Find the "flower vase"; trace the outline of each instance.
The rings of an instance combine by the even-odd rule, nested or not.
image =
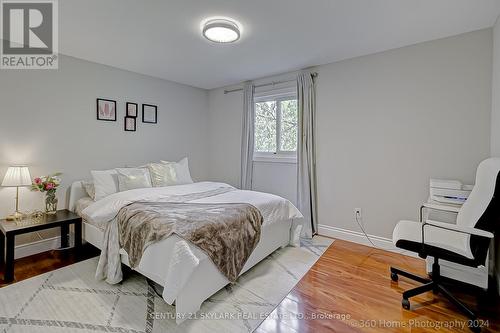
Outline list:
[[[47,193],[45,200],[45,210],[46,214],[51,215],[56,214],[57,210],[57,206],[58,200],[55,194],[56,193]]]

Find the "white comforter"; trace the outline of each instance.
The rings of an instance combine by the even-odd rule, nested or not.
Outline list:
[[[116,216],[121,208],[135,201],[178,201],[196,194],[220,190],[224,193],[184,202],[203,203],[248,203],[254,205],[263,215],[265,225],[291,219],[302,218],[301,214],[294,205],[287,200],[275,195],[259,192],[238,190],[231,186],[223,183],[209,182],[200,182],[184,185],[156,188],[139,189],[116,193],[94,203],[89,206],[82,211],[83,218],[98,224],[107,223],[99,265],[96,274],[96,278],[105,279],[109,283],[115,284],[122,281],[120,253],[118,238]],[[201,250],[175,235],[173,236],[147,247],[137,269],[158,281],[164,281],[163,285],[169,287],[164,289],[163,298],[171,305],[184,285],[200,261],[209,259]]]

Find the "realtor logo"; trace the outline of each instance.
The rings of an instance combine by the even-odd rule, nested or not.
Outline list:
[[[0,68],[5,69],[58,69],[58,27],[57,0],[39,0],[25,1],[1,0],[1,32],[2,42]]]

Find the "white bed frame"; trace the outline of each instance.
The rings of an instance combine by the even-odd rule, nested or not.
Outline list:
[[[213,263],[209,260],[203,260],[191,275],[189,280],[176,298],[175,302],[176,312],[176,320],[178,324],[189,318],[189,316],[197,312],[200,308],[203,302],[228,284],[230,282],[219,271]],[[285,247],[290,243],[291,231],[293,225],[292,220],[286,220],[268,225],[264,225],[259,243],[247,261],[241,273],[242,274],[251,268],[279,248]],[[83,226],[83,239],[101,250],[102,247],[103,231],[96,227],[84,221]],[[88,196],[81,184],[81,180],[72,184],[70,191],[69,210],[74,211],[78,200]],[[136,271],[160,285],[164,284],[160,277],[149,274],[138,269]],[[122,253],[121,257],[122,263],[130,267],[127,255]]]

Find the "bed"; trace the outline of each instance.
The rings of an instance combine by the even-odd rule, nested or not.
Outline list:
[[[271,194],[238,190],[224,183],[204,182],[160,188],[125,191],[95,202],[87,196],[80,180],[72,184],[70,191],[69,209],[83,216],[83,239],[103,251],[106,225],[115,219],[120,208],[138,200],[159,200],[162,196],[183,195],[221,188],[231,188],[231,190],[205,198],[197,199],[192,202],[213,203],[247,203],[253,205],[262,213],[263,221],[260,240],[243,267],[241,275],[276,250],[285,246],[297,244],[301,227],[300,222],[302,215],[288,200]],[[197,247],[174,234],[148,246],[135,270],[147,278],[164,287],[162,297],[168,304],[175,305],[176,321],[180,323],[194,315],[200,308],[203,302],[230,282],[217,268],[207,255]],[[120,257],[121,263],[130,267],[127,252],[120,248]]]

